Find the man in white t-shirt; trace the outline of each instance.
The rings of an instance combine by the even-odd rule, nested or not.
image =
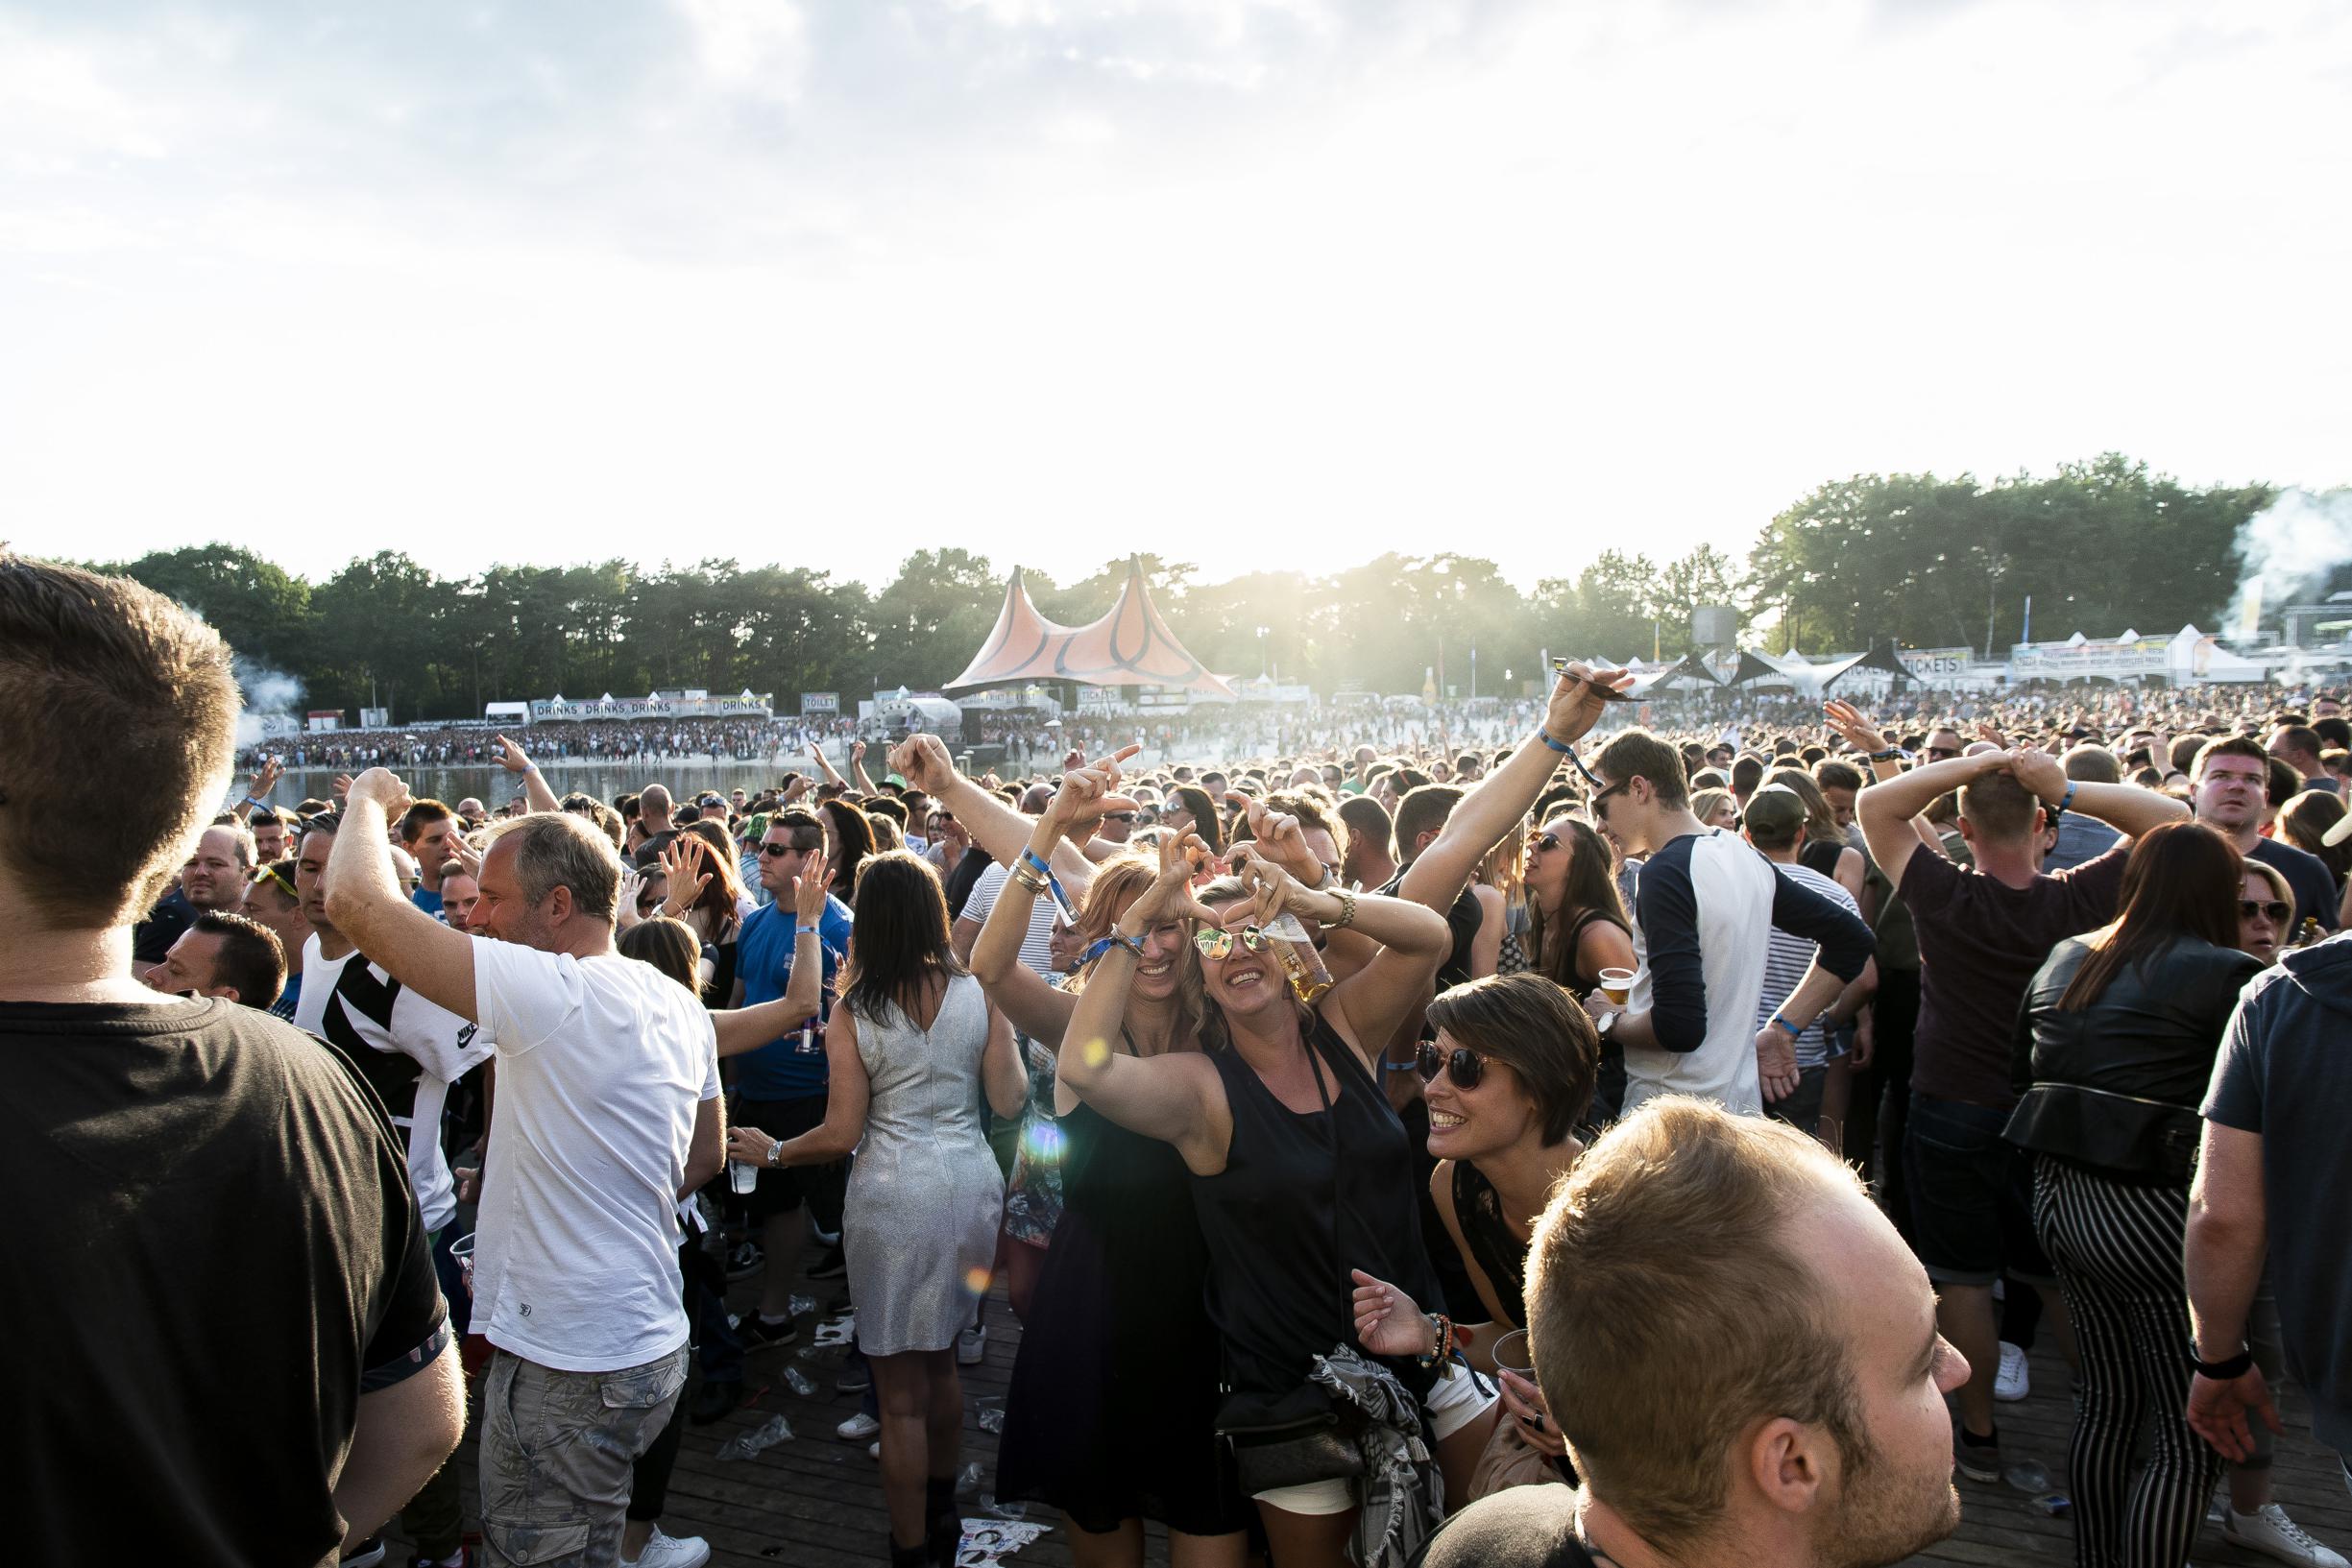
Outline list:
[[[484,1537],[489,1561],[613,1560],[619,1549],[633,1464],[670,1418],[686,1375],[689,1331],[676,1260],[675,1204],[724,1164],[714,1025],[693,995],[652,967],[619,957],[613,945],[621,866],[609,840],[580,817],[541,811],[498,825],[483,860],[473,928],[488,939],[458,933],[417,909],[399,891],[385,844],[386,827],[408,798],[399,779],[376,767],[353,783],[326,875],[326,911],[335,927],[405,986],[478,1025],[497,1042],[497,1098],[477,1219],[473,1291],[475,1325],[495,1346],[479,1448]]]

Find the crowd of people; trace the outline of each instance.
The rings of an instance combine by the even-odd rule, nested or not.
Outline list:
[[[330,797],[281,803],[271,760],[231,787],[236,690],[218,637],[137,585],[0,554],[0,1025],[21,1069],[1,1155],[33,1258],[62,1262],[5,1293],[11,1340],[75,1373],[25,1379],[4,1450],[33,1561],[373,1564],[395,1519],[422,1565],[469,1560],[456,1447],[473,1415],[480,1561],[691,1566],[711,1548],[660,1526],[686,1434],[744,1407],[754,1360],[814,1335],[801,1282],[840,1282],[854,1324],[838,1385],[865,1402],[838,1430],[878,1462],[894,1565],[954,1561],[964,1392],[999,1281],[1023,1329],[1006,1399],[995,1495],[1051,1509],[1083,1568],[1140,1565],[1154,1523],[1178,1568],[1707,1563],[1888,1564],[1933,1543],[2011,1469],[1999,1411],[2027,1393],[2029,1348],[2057,1349],[2075,1395],[2063,1484],[2082,1568],[2183,1564],[2218,1498],[2223,1536],[2289,1563],[2343,1568],[2271,1486],[2282,1387],[2299,1385],[2319,1445],[2352,1453],[2346,1024],[2347,718],[2334,694],[2313,690],[1824,705],[1771,724],[1676,729],[1624,700],[1627,675],[1575,665],[1476,738],[1340,725],[1264,749],[1152,755],[1113,727],[1043,766],[967,774],[934,736],[849,745],[768,790],[558,795],[531,755],[553,731],[450,738],[521,783],[514,804],[414,798],[385,757],[352,751]],[[135,780],[137,807],[75,834],[93,780]]]
[[[855,722],[818,720],[682,717],[655,720],[557,720],[532,726],[533,749],[545,760],[594,761],[672,760],[701,759],[763,761],[805,753],[833,736],[854,732]],[[496,731],[486,723],[408,726],[396,729],[313,732],[258,739],[238,749],[237,765],[250,773],[273,760],[285,769],[486,765],[497,760]]]

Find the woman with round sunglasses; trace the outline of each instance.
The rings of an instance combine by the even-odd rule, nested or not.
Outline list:
[[[1488,1457],[1507,1474],[1532,1480],[1515,1451],[1557,1457],[1565,1446],[1535,1383],[1496,1364],[1494,1345],[1503,1334],[1526,1326],[1522,1281],[1533,1226],[1553,1188],[1584,1151],[1575,1130],[1590,1106],[1599,1042],[1592,1021],[1559,985],[1538,974],[1485,977],[1442,993],[1426,1009],[1437,1039],[1422,1044],[1418,1065],[1430,1116],[1429,1150],[1438,1160],[1429,1190],[1449,1243],[1458,1252],[1483,1309],[1482,1320],[1456,1324],[1455,1339],[1474,1367],[1498,1376],[1506,1413],[1513,1417],[1495,1438],[1513,1453]],[[1359,1341],[1378,1355],[1418,1355],[1427,1341],[1429,1323],[1419,1303],[1397,1286],[1360,1269],[1353,1272],[1355,1326]]]
[[[1208,1313],[1224,1343],[1225,1429],[1237,1404],[1273,1411],[1306,1387],[1316,1359],[1353,1339],[1350,1266],[1369,1266],[1430,1300],[1434,1280],[1419,1234],[1413,1150],[1377,1077],[1381,1049],[1420,1003],[1452,938],[1442,916],[1410,901],[1307,888],[1271,860],[1255,857],[1194,894],[1190,883],[1209,854],[1196,833],[1164,846],[1158,878],[1118,920],[1068,1025],[1057,1059],[1059,1083],[1114,1123],[1173,1145],[1184,1166],[1208,1256]],[[1136,1058],[1112,1047],[1152,931],[1194,920],[1207,1006],[1200,1049]],[[1329,1474],[1253,1493],[1274,1568],[1339,1568],[1347,1561],[1361,1499],[1350,1481]],[[1460,1495],[1492,1427],[1491,1402],[1460,1367],[1410,1358],[1383,1363],[1428,1411],[1450,1495]],[[1310,1006],[1296,996],[1268,929],[1283,916],[1362,933],[1379,951]]]
[[[2262,966],[2237,948],[2243,860],[2231,841],[2193,821],[2163,824],[2139,836],[2126,864],[2115,922],[2057,946],[2027,987],[2014,1041],[2014,1078],[2022,1095],[2004,1136],[2032,1154],[2034,1231],[2059,1277],[2077,1351],[2076,1418],[2069,1449],[2079,1564],[2185,1562],[2223,1461],[2186,1423],[2191,1339],[2182,1254],[2202,1098],[2241,988]],[[2133,1456],[2145,1444],[2151,1457],[2143,1470]]]

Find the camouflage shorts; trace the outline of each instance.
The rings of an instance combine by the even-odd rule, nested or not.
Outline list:
[[[686,1377],[689,1349],[685,1347],[642,1365],[599,1373],[559,1371],[497,1350],[487,1377],[479,1452],[485,1561],[498,1568],[514,1565],[606,1568],[618,1562],[634,1465],[670,1418]]]

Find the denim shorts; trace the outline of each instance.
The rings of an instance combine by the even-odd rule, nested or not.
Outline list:
[[[2009,1112],[1937,1098],[1912,1093],[1904,1156],[1915,1250],[1931,1282],[1962,1286],[1991,1286],[2004,1274],[2027,1284],[2056,1285],[2056,1274],[2036,1239],[2032,1221],[2032,1179],[2028,1155],[2002,1137]]]

